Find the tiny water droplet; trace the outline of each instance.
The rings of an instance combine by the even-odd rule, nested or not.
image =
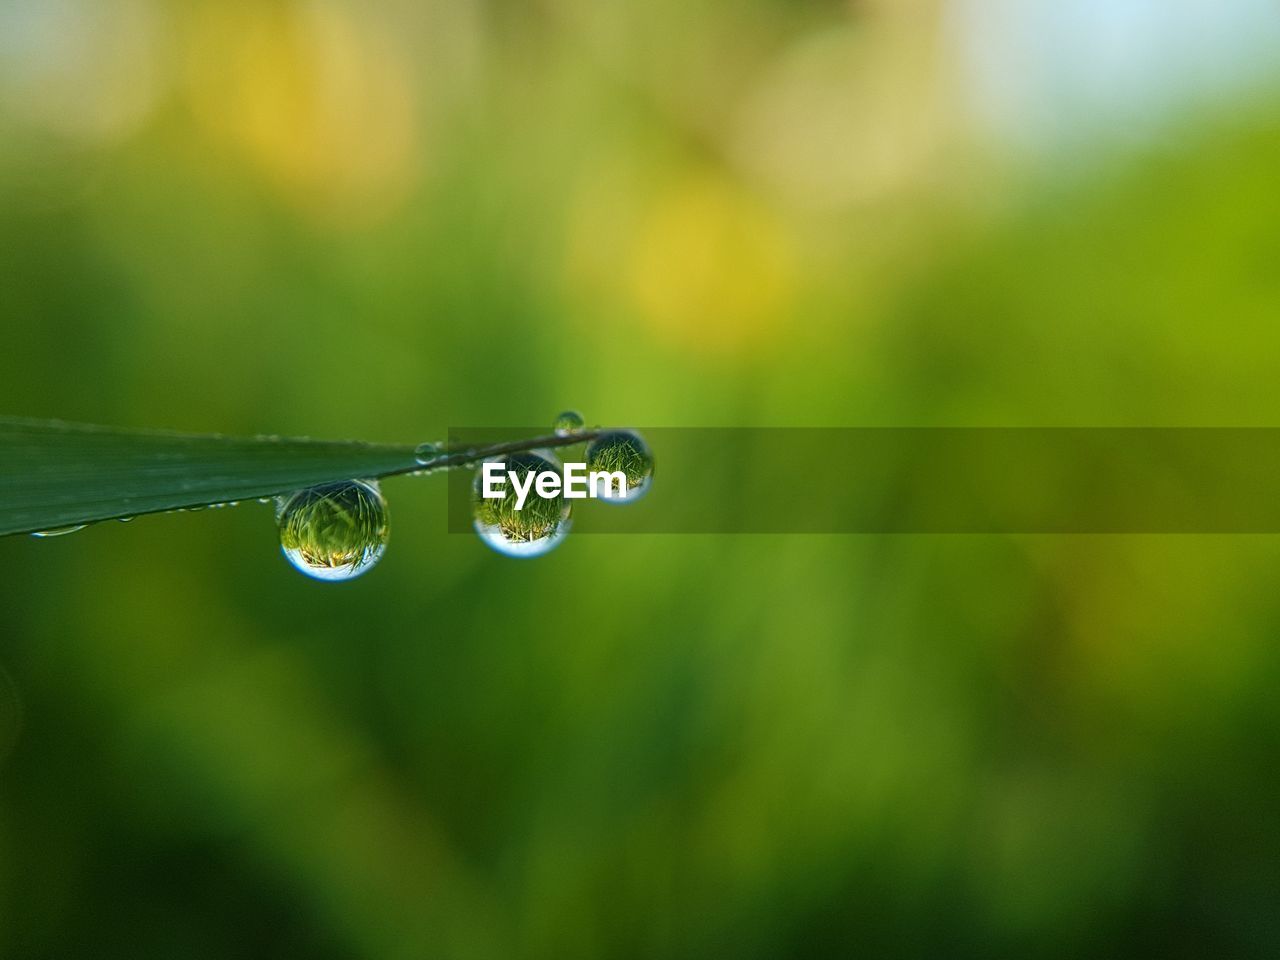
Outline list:
[[[554,434],[559,437],[567,437],[582,431],[585,421],[581,414],[576,411],[568,410],[559,414],[554,423]]]
[[[544,555],[563,541],[571,527],[571,503],[560,494],[545,498],[538,495],[535,488],[531,488],[522,509],[516,510],[517,496],[510,483],[505,484],[505,496],[499,499],[489,499],[482,496],[482,473],[478,472],[473,490],[473,508],[474,530],[489,547],[506,556],[528,558]],[[502,464],[504,471],[514,471],[523,481],[528,475],[550,470],[561,472],[564,464],[548,450],[513,454],[492,461]]]
[[[73,524],[70,525],[34,532],[30,535],[40,538],[48,538],[61,536],[77,532],[86,528],[89,524]]]
[[[307,576],[326,581],[346,581],[365,573],[379,561],[385,551],[389,533],[386,504],[376,481],[352,480],[326,484],[302,490],[280,500],[277,516],[282,550],[292,565]]]
[[[416,462],[421,465],[426,465],[444,455],[441,445],[429,442],[425,442],[418,445],[415,449],[414,454]]]
[[[133,516],[125,516],[117,518],[118,522],[125,523],[130,522],[135,519]]]
[[[589,444],[586,451],[587,471],[621,472],[627,477],[627,492],[625,496],[600,497],[603,503],[617,504],[635,502],[650,489],[655,464],[652,454],[642,437],[633,430],[618,430],[606,433]],[[616,488],[610,486],[608,490],[616,492]]]

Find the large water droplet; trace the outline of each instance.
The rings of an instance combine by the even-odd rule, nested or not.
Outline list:
[[[426,465],[439,458],[445,455],[445,452],[440,444],[425,442],[418,445],[415,449],[414,453],[416,462],[420,465]]]
[[[325,581],[346,581],[365,573],[377,563],[384,553],[389,533],[386,503],[375,481],[352,480],[321,485],[299,491],[282,500],[277,515],[282,551],[294,567],[308,576]]]
[[[617,430],[603,434],[588,445],[586,452],[587,471],[622,472],[627,478],[627,492],[625,496],[601,497],[602,502],[616,504],[634,502],[648,492],[653,477],[654,463],[652,454],[645,442],[638,433],[628,430]],[[607,489],[616,494],[616,487],[611,486]]]
[[[559,414],[554,423],[554,432],[556,436],[563,437],[570,436],[582,431],[585,421],[581,414],[576,411],[570,410]]]
[[[70,525],[34,532],[30,535],[40,538],[48,538],[61,536],[77,532],[86,528],[89,524],[73,524]]]
[[[571,526],[571,504],[560,493],[553,497],[540,497],[534,487],[530,489],[522,509],[516,510],[518,499],[511,483],[505,483],[505,495],[499,499],[487,499],[482,496],[483,471],[477,473],[473,496],[474,528],[483,541],[494,550],[507,556],[528,558],[544,555],[564,540]],[[514,471],[524,483],[530,474],[536,475],[547,470],[562,473],[562,462],[547,450],[512,454],[492,461],[502,464],[504,478],[507,471]]]

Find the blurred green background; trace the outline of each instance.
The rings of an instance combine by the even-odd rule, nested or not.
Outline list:
[[[432,1],[0,0],[0,412],[144,427],[415,442],[464,426],[540,423],[573,406],[593,422],[635,426],[1072,425],[1280,425],[1280,14],[1269,0],[870,0]],[[304,580],[281,557],[269,508],[256,505],[102,525],[68,538],[0,542],[0,956],[19,958],[446,958],[1044,956],[1273,957],[1280,954],[1280,697],[1280,545],[1274,537],[579,536],[538,561],[512,561],[444,528],[443,480],[388,480],[392,541],[379,569],[342,587]]]

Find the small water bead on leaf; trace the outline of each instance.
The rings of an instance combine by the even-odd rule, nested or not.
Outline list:
[[[73,524],[61,527],[53,528],[46,530],[33,532],[31,535],[39,538],[49,538],[61,536],[77,532],[86,528],[88,524],[80,523],[82,524]]]
[[[425,442],[420,444],[415,448],[414,455],[416,460],[419,465],[426,465],[437,459],[445,455],[445,452],[440,444]]]
[[[554,434],[559,437],[567,437],[583,431],[585,420],[578,411],[569,410],[559,414],[554,423]]]
[[[560,494],[553,497],[541,497],[532,486],[522,509],[516,510],[518,499],[511,483],[504,483],[504,497],[491,499],[482,497],[483,470],[476,475],[473,491],[473,525],[480,538],[494,550],[506,556],[527,558],[544,555],[564,540],[571,527],[571,503]],[[504,478],[507,471],[514,471],[522,482],[531,474],[536,475],[548,470],[561,472],[564,466],[557,457],[548,451],[514,453],[489,461],[501,464]]]
[[[379,561],[385,551],[389,533],[386,503],[375,481],[352,480],[325,484],[299,491],[280,501],[277,516],[282,550],[291,564],[305,575],[324,581],[343,581],[352,579],[368,571]]]
[[[601,498],[602,502],[615,504],[635,502],[650,489],[654,468],[654,460],[651,452],[642,437],[633,430],[617,430],[603,434],[589,444],[586,451],[587,471],[621,472],[627,478],[627,492],[625,496],[615,495]],[[617,491],[611,486],[610,491]]]

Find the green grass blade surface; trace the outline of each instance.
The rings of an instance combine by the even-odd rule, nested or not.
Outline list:
[[[326,482],[354,478],[374,478],[415,468],[413,447],[269,437],[236,437],[130,430],[53,421],[0,417],[0,535],[34,532],[102,520],[275,495]]]

